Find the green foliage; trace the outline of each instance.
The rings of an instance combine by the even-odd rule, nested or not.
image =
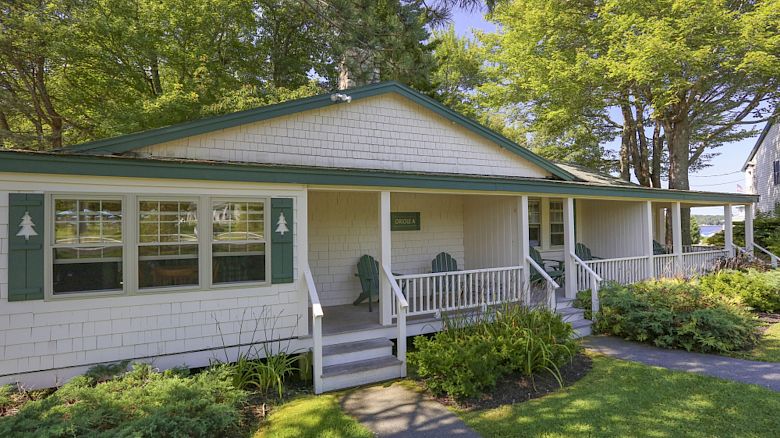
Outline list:
[[[699,280],[699,284],[702,290],[713,295],[735,298],[745,305],[758,311],[769,312],[780,312],[780,271],[761,272],[751,269],[746,271],[724,270],[703,276]]]
[[[9,406],[13,403],[12,395],[14,392],[14,387],[11,385],[4,385],[0,387],[0,412],[2,412]]]
[[[461,316],[443,320],[444,330],[435,334],[430,338],[419,336],[414,339],[415,352],[409,353],[409,360],[432,391],[439,394],[445,393],[453,397],[473,397],[495,386],[501,376],[511,373],[518,373],[530,377],[541,372],[548,372],[560,381],[559,366],[571,358],[575,352],[576,346],[572,339],[573,329],[556,314],[545,310],[532,310],[519,306],[507,306],[488,316],[476,317]]]
[[[272,389],[277,393],[279,398],[283,396],[285,380],[297,369],[294,365],[298,360],[297,356],[289,355],[282,353],[270,355],[264,359],[250,359],[248,355],[240,354],[236,362],[230,364],[222,365],[227,371],[231,375],[234,386],[244,389],[251,390],[258,390],[265,394]]]
[[[664,348],[683,348],[689,351],[721,353],[747,349],[757,341],[756,319],[742,306],[733,299],[705,292],[697,284],[676,280],[645,281],[627,286],[612,283],[604,286],[600,292],[601,310],[597,316],[597,330],[630,340],[649,342]]]
[[[691,216],[690,223],[690,229],[691,243],[696,244],[700,243],[701,239],[701,233],[699,224],[697,219],[695,216]]]
[[[92,378],[85,376],[76,377],[45,399],[27,402],[16,415],[0,419],[0,436],[47,436],[56,437],[73,436],[202,437],[239,435],[242,419],[241,411],[247,394],[234,386],[228,373],[223,368],[214,368],[190,377],[183,377],[177,373],[161,374],[145,364],[136,364],[131,371],[103,383],[93,384]]]

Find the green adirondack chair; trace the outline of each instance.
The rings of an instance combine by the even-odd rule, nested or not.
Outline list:
[[[565,274],[563,262],[555,260],[543,259],[538,251],[534,247],[529,247],[529,253],[531,257],[538,265],[544,269],[547,274],[555,281],[560,284]],[[532,266],[530,278],[532,283],[537,283],[545,281],[544,277]],[[556,268],[549,268],[545,265],[548,263],[552,263],[556,264]]]
[[[653,254],[656,255],[661,255],[668,254],[668,252],[664,245],[663,245],[659,242],[655,240],[653,240]]]
[[[458,271],[457,261],[449,254],[445,252],[440,252],[432,261],[432,273]]]
[[[357,266],[358,272],[356,275],[360,280],[362,292],[353,303],[353,305],[358,305],[368,298],[369,312],[372,312],[372,303],[379,295],[379,265],[377,261],[369,255],[363,255],[359,260]]]
[[[582,243],[576,243],[575,248],[575,255],[584,261],[600,260],[603,258],[593,256],[589,247]]]

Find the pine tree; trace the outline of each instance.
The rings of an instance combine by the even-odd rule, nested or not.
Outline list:
[[[15,235],[23,237],[27,240],[32,236],[37,236],[38,234],[34,229],[35,225],[32,221],[32,219],[29,214],[30,213],[26,211],[19,226],[21,230]]]
[[[280,213],[279,219],[278,219],[277,223],[277,227],[275,231],[283,235],[287,232],[289,232],[289,230],[287,226],[287,222],[283,213]]]

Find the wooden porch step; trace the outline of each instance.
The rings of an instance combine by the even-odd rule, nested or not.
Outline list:
[[[323,346],[323,367],[342,364],[392,355],[393,342],[386,338],[375,338],[373,339],[327,345]]]
[[[579,338],[591,335],[592,333],[592,321],[582,318],[584,319],[571,323],[575,333],[575,337]]]
[[[400,378],[402,370],[402,362],[392,355],[328,366],[323,367],[322,382],[323,391],[330,391]]]

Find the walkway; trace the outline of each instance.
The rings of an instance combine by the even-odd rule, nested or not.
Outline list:
[[[479,436],[454,414],[438,402],[428,399],[422,394],[407,388],[399,383],[386,386],[374,386],[363,388],[347,393],[341,400],[342,408],[379,437],[406,438],[421,437],[444,438],[478,438]]]
[[[776,391],[780,391],[780,363],[762,362],[737,359],[714,355],[690,352],[679,350],[662,349],[648,345],[626,341],[619,338],[607,336],[593,336],[582,339],[584,346],[593,351],[606,355],[622,359],[670,369],[697,373],[739,382],[760,385]]]

